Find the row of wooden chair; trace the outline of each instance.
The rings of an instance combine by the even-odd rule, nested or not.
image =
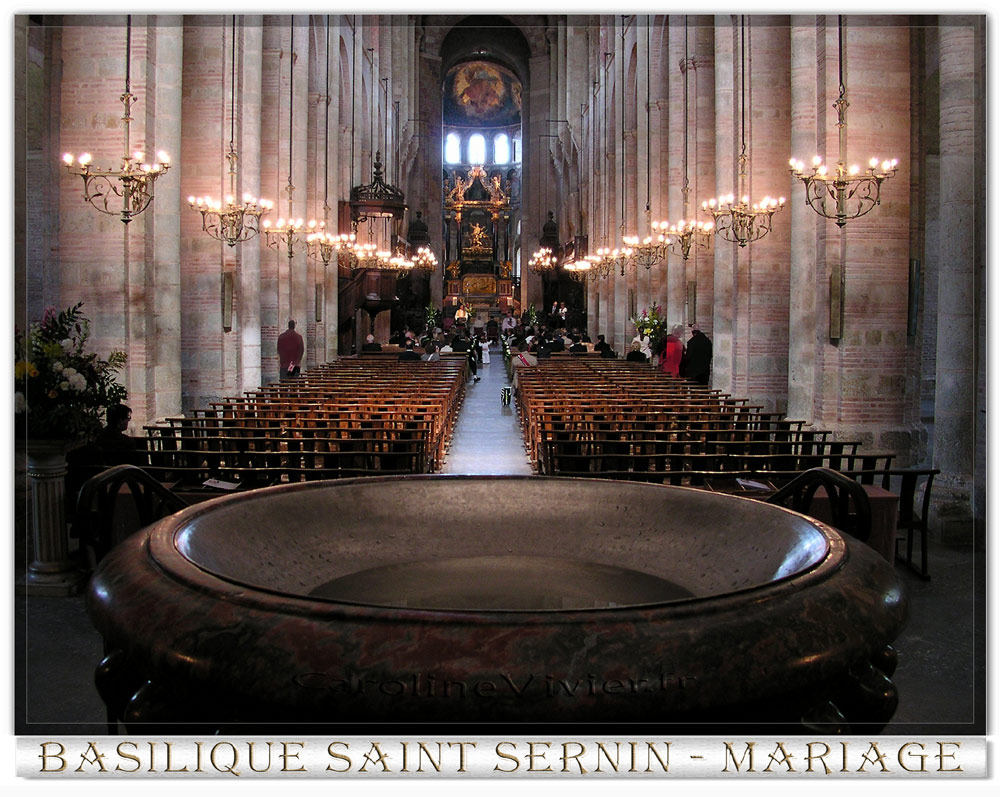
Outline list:
[[[183,417],[172,417],[146,428],[146,447],[139,464],[162,481],[192,483],[215,480],[252,488],[289,481],[430,472],[440,467],[452,433],[466,385],[466,360],[450,359],[432,363],[344,359],[307,371],[296,379],[270,384],[236,397],[226,397]]]
[[[831,431],[807,429],[802,421],[790,420],[719,391],[663,376],[655,369],[637,367],[619,360],[542,360],[537,367],[520,369],[517,396],[526,448],[536,473],[551,475],[629,480],[750,494],[773,494],[804,472],[818,468],[839,472],[863,485],[877,485],[900,495],[897,530],[906,551],[898,556],[924,578],[929,578],[927,559],[928,516],[931,487],[936,469],[894,468],[894,454],[863,451],[860,442],[837,440]]]

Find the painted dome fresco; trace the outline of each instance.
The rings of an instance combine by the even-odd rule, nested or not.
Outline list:
[[[445,77],[443,89],[444,93],[443,116],[446,124],[461,125],[504,126],[520,123],[522,82],[511,71],[494,63],[483,61],[471,61],[457,65],[448,71]]]

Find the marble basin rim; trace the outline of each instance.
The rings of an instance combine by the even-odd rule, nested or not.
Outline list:
[[[407,607],[320,598],[308,594],[321,581],[370,568],[445,557],[526,555],[612,564],[671,579],[694,594],[668,603],[709,600],[802,578],[838,554],[838,532],[806,516],[756,501],[682,487],[666,487],[597,479],[449,475],[441,476],[403,476],[302,483],[223,497],[179,513],[169,533],[151,536],[150,554],[164,566],[181,560],[206,575],[265,594],[355,608],[411,610]],[[632,606],[610,608],[506,610],[519,613],[620,612]],[[491,518],[489,506],[512,508],[516,500],[519,509]],[[493,615],[494,609],[446,609],[441,611]],[[319,572],[300,573],[304,554]],[[273,523],[292,521],[277,540]],[[529,526],[512,539],[510,531],[521,524]],[[414,607],[417,613],[440,611]],[[414,511],[415,501],[427,504]],[[231,549],[238,537],[240,550]]]
[[[299,722],[382,721],[432,722],[677,721],[708,717],[720,721],[761,711],[794,723],[842,679],[885,649],[906,622],[905,596],[891,566],[871,549],[804,515],[760,502],[688,488],[596,479],[449,475],[389,477],[298,483],[221,497],[170,516],[125,540],[101,563],[88,588],[88,610],[109,651],[111,694],[132,696],[120,710],[134,724],[169,721],[200,728],[253,720],[268,728]],[[370,568],[449,557],[485,556],[547,557],[605,564],[658,576],[687,589],[689,598],[605,608],[490,610],[435,609],[324,599],[308,594],[321,583]],[[451,693],[434,693],[434,684],[453,684]],[[632,684],[632,695],[620,694],[620,684]]]

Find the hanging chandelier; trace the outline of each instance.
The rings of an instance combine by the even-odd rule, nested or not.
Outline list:
[[[658,242],[665,250],[679,256],[685,261],[689,260],[693,249],[700,248],[707,249],[710,245],[714,228],[714,222],[700,222],[689,217],[690,193],[689,168],[689,73],[695,62],[690,56],[688,42],[688,20],[685,14],[684,40],[685,44],[685,58],[682,65],[684,94],[683,181],[681,189],[685,219],[677,223],[670,223],[666,221],[652,223],[652,228],[659,231]],[[695,146],[697,152],[697,140]]]
[[[321,261],[324,266],[328,265],[335,256],[348,258],[351,263],[354,259],[355,236],[351,234],[336,234],[330,233],[323,229],[324,223],[320,222],[317,230],[306,235],[306,243],[308,256]]]
[[[294,255],[295,247],[303,241],[299,233],[306,227],[302,218],[292,218],[294,188],[292,176],[293,158],[293,140],[294,65],[296,58],[293,48],[294,36],[290,42],[289,122],[289,143],[288,184],[285,190],[288,196],[289,219],[279,218],[277,224],[272,226],[269,219],[262,222],[265,244],[276,251],[284,248],[290,261]],[[309,221],[308,229],[313,229],[316,225],[316,221]]]
[[[839,157],[837,165],[832,172],[824,165],[822,157],[817,155],[812,159],[811,171],[807,172],[803,161],[793,158],[789,161],[792,175],[802,181],[806,190],[806,204],[822,217],[835,220],[838,226],[844,227],[848,220],[865,215],[880,203],[880,192],[883,181],[895,175],[898,163],[896,159],[880,161],[877,157],[872,157],[864,174],[858,165],[847,166],[847,110],[849,105],[844,74],[845,25],[844,16],[838,15],[838,50],[839,96],[832,106],[837,112],[839,137]]]
[[[709,248],[714,229],[714,222],[702,222],[691,219],[672,224],[666,221],[653,223],[654,229],[660,229],[658,239],[669,251],[687,261],[690,257],[692,250],[696,248]]]
[[[746,42],[746,30],[748,25],[745,16],[741,15],[740,61],[741,77],[740,102],[741,114],[741,150],[738,160],[740,197],[730,194],[711,199],[702,203],[703,211],[712,214],[716,232],[726,240],[743,247],[764,237],[771,231],[773,215],[784,207],[785,197],[775,198],[766,196],[758,202],[751,204],[746,188],[749,160],[746,143],[746,77],[749,67]]]
[[[414,267],[417,271],[432,273],[437,269],[438,262],[433,252],[427,247],[419,247],[413,259]]]
[[[226,158],[229,164],[229,191],[224,204],[209,197],[188,197],[190,208],[201,213],[204,233],[233,247],[237,243],[251,239],[260,232],[260,217],[271,210],[273,203],[265,199],[260,199],[244,193],[242,202],[237,204],[234,199],[236,192],[236,168],[238,157],[235,145],[236,63],[236,14],[232,17],[232,49],[230,115],[231,126],[229,148]]]
[[[124,107],[124,147],[120,169],[97,169],[91,167],[92,155],[85,153],[76,158],[70,153],[64,154],[63,161],[69,172],[82,178],[84,185],[84,199],[100,212],[118,216],[123,223],[127,224],[136,216],[142,213],[154,199],[154,186],[156,179],[170,168],[169,157],[162,151],[158,151],[154,163],[146,163],[143,151],[131,152],[130,139],[131,106],[138,100],[130,91],[131,15],[127,15],[125,74],[125,91],[119,98]],[[120,209],[111,206],[115,198],[122,200]]]
[[[581,258],[576,260],[565,263],[562,267],[574,281],[581,282],[591,278],[592,264],[585,258]]]
[[[533,253],[528,263],[529,270],[533,273],[541,275],[553,271],[556,267],[558,263],[558,258],[554,255],[553,250],[547,247],[543,247]]]

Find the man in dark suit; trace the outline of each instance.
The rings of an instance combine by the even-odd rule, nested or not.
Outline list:
[[[377,352],[382,350],[381,345],[375,341],[374,335],[369,334],[366,339],[366,343],[362,347],[362,352]]]
[[[398,361],[420,361],[421,357],[414,349],[414,343],[412,339],[406,339],[405,348],[398,357]]]

